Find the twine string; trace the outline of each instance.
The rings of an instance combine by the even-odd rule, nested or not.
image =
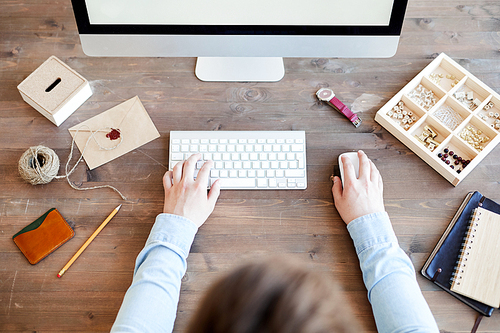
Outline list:
[[[75,170],[78,165],[82,160],[92,138],[98,146],[100,150],[113,150],[120,146],[123,140],[123,136],[120,136],[120,141],[115,145],[111,147],[105,147],[101,145],[95,136],[96,133],[112,129],[108,127],[93,131],[88,126],[84,125],[78,128],[72,140],[70,151],[65,167],[65,175],[57,175],[59,168],[59,159],[56,153],[50,148],[43,146],[39,146],[31,147],[24,153],[19,161],[19,171],[22,178],[33,185],[46,184],[55,179],[60,179],[65,178],[70,186],[76,190],[90,190],[102,188],[109,188],[119,194],[124,201],[127,198],[117,189],[110,185],[99,185],[91,187],[78,187],[70,181],[69,177]],[[70,162],[73,157],[73,152],[76,138],[80,130],[86,127],[91,132],[88,138],[79,158],[70,170]]]

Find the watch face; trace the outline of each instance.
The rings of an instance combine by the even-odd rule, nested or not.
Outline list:
[[[323,101],[330,101],[333,97],[334,99],[335,95],[333,91],[331,89],[327,88],[322,88],[316,92],[317,98]]]

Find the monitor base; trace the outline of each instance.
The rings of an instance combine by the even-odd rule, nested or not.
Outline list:
[[[195,70],[195,74],[200,81],[223,82],[276,82],[281,80],[284,76],[285,72],[284,67],[283,58],[279,57],[198,57]]]

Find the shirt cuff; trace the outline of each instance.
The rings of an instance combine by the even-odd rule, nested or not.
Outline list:
[[[394,232],[387,212],[378,212],[359,217],[348,224],[347,228],[354,243],[356,251],[358,255],[366,249],[378,244],[389,243],[398,243],[396,236]]]
[[[169,248],[170,248],[187,259],[191,246],[198,229],[192,221],[184,217],[176,215],[164,213],[162,213],[157,216],[147,241],[146,246],[156,243],[167,243]]]

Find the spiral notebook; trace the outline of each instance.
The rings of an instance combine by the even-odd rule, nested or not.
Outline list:
[[[493,307],[500,308],[500,215],[478,206],[474,211],[463,245],[452,280],[451,290],[460,294],[476,300]]]
[[[485,316],[491,316],[495,307],[486,304],[451,290],[451,282],[456,269],[458,259],[463,247],[463,240],[467,233],[470,223],[472,214],[476,208],[481,207],[490,211],[500,214],[500,205],[494,201],[484,196],[478,191],[469,192],[458,209],[435,247],[421,270],[422,275],[451,295],[458,299]]]

